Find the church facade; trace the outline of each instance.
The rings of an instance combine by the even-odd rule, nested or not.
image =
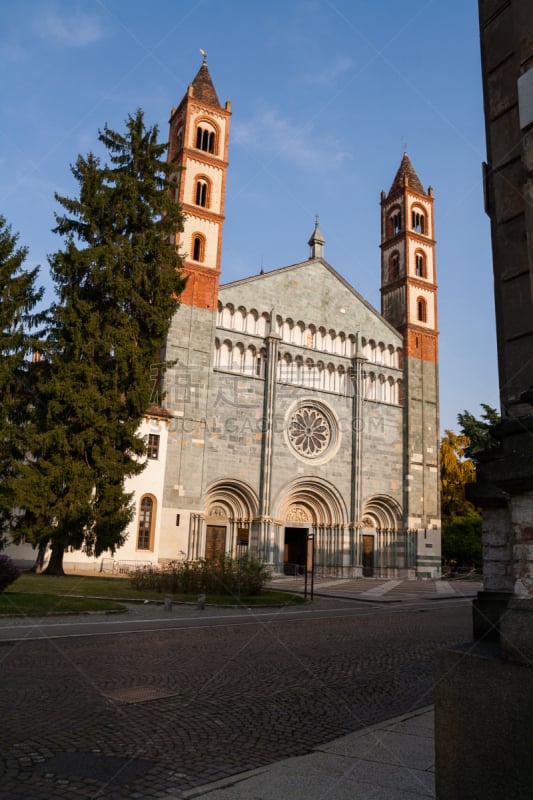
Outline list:
[[[148,411],[143,425],[148,444],[148,468],[128,486],[135,492],[136,513],[125,545],[114,555],[115,563],[155,563],[249,553],[282,574],[302,573],[312,545],[316,572],[338,576],[433,577],[440,575],[439,419],[438,400],[437,310],[433,192],[424,190],[406,154],[388,192],[381,195],[381,313],[376,310],[324,259],[324,240],[317,221],[308,243],[308,257],[301,262],[225,284],[220,284],[222,239],[231,107],[219,103],[205,60],[178,107],[171,111],[168,160],[175,165],[180,184],[175,196],[186,216],[184,230],[176,236],[188,280],[170,329],[163,357],[163,391]],[[81,559],[76,552],[65,556],[65,565]]]

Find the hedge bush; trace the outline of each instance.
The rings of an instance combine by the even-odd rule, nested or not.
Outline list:
[[[171,594],[186,594],[239,595],[250,596],[259,595],[270,575],[268,568],[260,562],[246,556],[240,559],[234,559],[225,556],[215,560],[183,561],[174,561],[162,567],[146,567],[138,569],[130,575],[131,586],[138,590],[148,590]]]
[[[0,594],[23,573],[8,556],[4,554],[0,554]]]

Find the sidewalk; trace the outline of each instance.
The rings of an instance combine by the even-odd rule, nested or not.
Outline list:
[[[298,800],[421,800],[425,798],[435,799],[434,776],[434,736],[433,707],[428,707],[348,735],[318,747],[310,754],[281,761],[274,764],[184,792],[179,796],[181,800]],[[164,800],[179,800],[170,796]]]
[[[442,579],[420,579],[414,580],[400,579],[348,578],[314,577],[313,591],[315,596],[341,598],[377,603],[419,602],[421,600],[441,600],[454,598],[475,597],[482,588],[482,579],[455,579],[450,581]],[[269,583],[269,588],[297,593],[304,593],[304,577],[283,576],[272,579]],[[310,598],[311,583],[309,579],[307,589]]]

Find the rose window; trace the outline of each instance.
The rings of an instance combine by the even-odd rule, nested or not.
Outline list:
[[[324,454],[331,441],[332,434],[330,422],[321,410],[312,406],[303,406],[294,411],[289,422],[288,437],[291,444],[298,453],[308,458],[314,458]]]

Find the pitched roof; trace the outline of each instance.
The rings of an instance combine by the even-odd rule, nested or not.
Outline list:
[[[192,82],[193,92],[194,97],[211,105],[220,107],[220,105],[207,65],[204,61]]]
[[[407,153],[404,153],[401,163],[389,191],[389,196],[404,187],[406,177],[408,181],[408,186],[418,193],[426,195],[427,194],[411,163]]]
[[[158,406],[154,405],[150,405],[144,412],[144,416],[148,418],[152,417],[165,419],[169,419],[173,418],[173,414],[165,408]]]

